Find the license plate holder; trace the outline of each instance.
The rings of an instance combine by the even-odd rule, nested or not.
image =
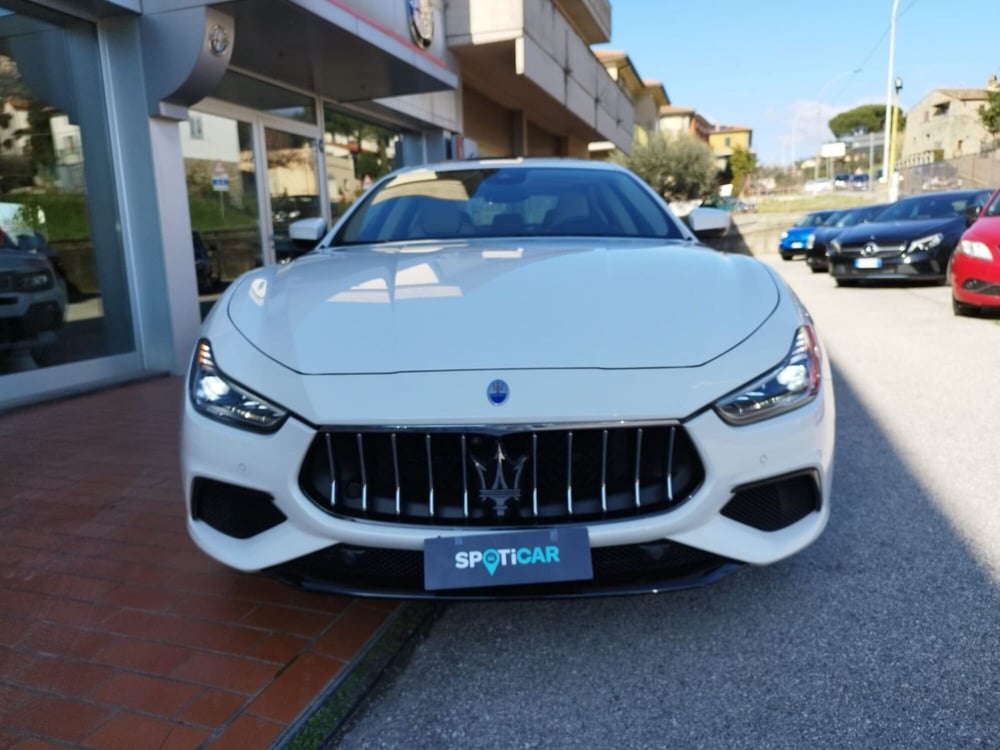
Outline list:
[[[593,574],[588,531],[583,527],[566,527],[427,538],[424,543],[424,584],[427,591],[532,584],[593,579]]]

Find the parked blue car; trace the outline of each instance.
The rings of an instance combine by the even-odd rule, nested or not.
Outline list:
[[[783,260],[791,260],[797,255],[805,255],[814,243],[816,228],[824,223],[835,211],[831,209],[811,212],[802,217],[798,222],[782,233],[779,246],[780,253]]]

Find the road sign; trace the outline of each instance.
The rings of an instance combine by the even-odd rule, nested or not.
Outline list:
[[[223,162],[219,161],[214,164],[212,176],[212,191],[223,192],[229,191],[229,177],[227,169]]]

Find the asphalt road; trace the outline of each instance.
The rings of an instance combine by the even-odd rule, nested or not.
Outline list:
[[[395,677],[385,682],[337,742],[341,748],[866,748],[968,748],[1000,746],[1000,319],[953,318],[946,286],[836,288],[826,275],[812,275],[802,262],[785,263],[769,256],[813,313],[834,367],[839,416],[832,518],[823,537],[799,555],[770,567],[746,569],[708,588],[664,595],[552,602],[450,604]]]

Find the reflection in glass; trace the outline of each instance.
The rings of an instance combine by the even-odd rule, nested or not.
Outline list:
[[[402,132],[365,121],[344,113],[326,104],[324,110],[325,132],[324,137],[329,196],[332,204],[336,207],[335,217],[344,211],[374,182],[397,167],[397,152],[402,136]]]
[[[215,98],[231,102],[256,110],[298,121],[312,124],[316,124],[316,111],[314,99],[310,96],[293,91],[229,70],[213,94]]]
[[[288,229],[292,222],[307,218],[323,217],[323,210],[320,204],[319,181],[315,140],[307,137],[267,128],[265,134],[267,161],[267,176],[271,207],[272,224],[276,261],[281,262],[293,259],[309,248],[297,248],[290,240]]]
[[[252,124],[192,110],[188,122],[179,123],[193,234],[194,259],[200,295],[205,313],[227,283],[246,271],[264,264],[260,238]]]
[[[73,70],[99,71],[98,47],[92,26],[76,21],[60,27],[0,8],[0,375],[24,370],[134,351],[135,346],[110,161],[110,152],[100,75],[74,76]]]

